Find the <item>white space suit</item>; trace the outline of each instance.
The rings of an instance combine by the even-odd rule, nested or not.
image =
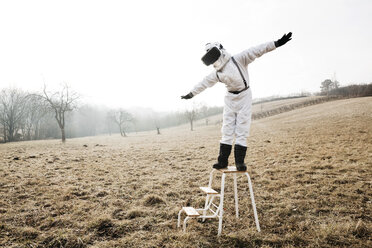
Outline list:
[[[247,68],[249,64],[262,55],[275,49],[276,47],[273,41],[271,41],[248,49],[233,56],[237,64],[235,64],[230,54],[227,53],[224,48],[220,49],[221,55],[217,61],[212,64],[216,70],[207,76],[190,91],[195,96],[204,90],[208,87],[211,87],[218,82],[222,82],[226,85],[227,91],[224,102],[225,102],[223,116],[222,137],[220,141],[221,144],[232,145],[235,135],[235,144],[245,147],[247,146],[246,140],[249,135],[252,111],[252,94],[249,85],[249,77]],[[209,46],[219,46],[219,43],[214,43]]]

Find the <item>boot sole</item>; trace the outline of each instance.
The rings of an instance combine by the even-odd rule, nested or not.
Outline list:
[[[246,171],[247,169],[247,167],[245,166],[236,166],[236,169],[239,171]]]
[[[229,166],[222,167],[213,165],[213,168],[216,169],[227,169],[228,167]]]

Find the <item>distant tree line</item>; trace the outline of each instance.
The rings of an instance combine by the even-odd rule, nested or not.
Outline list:
[[[321,91],[320,90],[320,95],[332,96],[351,97],[359,97],[372,96],[372,83],[366,84],[354,84],[346,86],[341,87],[339,82],[336,80],[334,80],[327,79],[322,82],[320,87]]]
[[[361,85],[356,84],[340,87],[330,90],[329,95],[336,95],[346,97],[361,97],[372,96],[372,83],[368,84],[359,84]]]
[[[0,91],[0,142],[8,142],[26,140],[53,139],[61,138],[64,143],[66,138],[82,137],[117,133],[124,137],[130,132],[147,131],[154,130],[159,135],[161,129],[188,123],[193,131],[195,120],[204,119],[205,125],[209,124],[209,117],[223,112],[223,107],[209,107],[205,105],[193,105],[191,109],[176,112],[160,113],[151,109],[130,111],[125,109],[112,109],[105,107],[79,103],[79,95],[70,89],[65,83],[60,89],[53,92],[47,90],[46,85],[41,93],[30,93],[17,88],[5,88]],[[326,79],[322,82],[319,95],[327,96],[331,99],[335,97],[357,97],[372,96],[372,83],[366,84],[357,84],[342,86],[335,80]],[[254,119],[260,118],[284,111],[287,109],[277,109],[267,113],[262,112],[253,116]],[[291,96],[286,98],[303,97],[309,94],[302,94],[297,96]],[[260,103],[274,99],[261,99]],[[284,108],[291,108],[296,106],[288,106]],[[308,102],[308,104],[315,104],[315,102]]]
[[[27,140],[54,139],[62,139],[63,143],[68,138],[101,135],[121,134],[124,138],[129,132],[147,131],[154,130],[158,135],[163,128],[189,123],[198,119],[205,118],[208,126],[208,117],[222,112],[222,107],[210,107],[203,105],[194,106],[192,119],[190,121],[189,110],[174,112],[162,113],[156,112],[151,109],[132,111],[121,109],[112,109],[105,107],[79,103],[79,95],[73,91],[65,83],[58,91],[48,91],[45,85],[42,93],[32,93],[16,88],[5,88],[0,91],[0,142],[7,142]]]

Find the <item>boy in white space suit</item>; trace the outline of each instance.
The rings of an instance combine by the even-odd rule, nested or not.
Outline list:
[[[231,152],[234,138],[235,135],[235,141],[234,152],[236,168],[240,171],[245,171],[246,167],[244,160],[246,154],[247,146],[246,140],[249,135],[251,122],[252,106],[252,95],[249,83],[249,77],[247,68],[249,64],[262,55],[275,49],[287,43],[291,38],[292,33],[290,32],[278,40],[269,42],[247,49],[242,52],[232,56],[226,51],[220,43],[210,43],[206,44],[206,54],[202,57],[202,61],[207,65],[213,64],[215,70],[194,87],[187,95],[181,96],[182,99],[189,99],[200,93],[208,87],[211,87],[218,82],[222,82],[226,85],[227,91],[224,102],[225,102],[224,110],[223,114],[222,137],[220,141],[220,150],[217,163],[213,165],[213,168],[218,169],[228,168],[228,158]]]

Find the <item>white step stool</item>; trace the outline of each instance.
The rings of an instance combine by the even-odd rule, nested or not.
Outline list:
[[[183,231],[186,231],[186,225],[187,221],[191,218],[202,218],[204,222],[205,218],[218,218],[219,220],[218,236],[222,233],[223,208],[224,192],[225,182],[225,178],[227,174],[233,174],[234,178],[234,189],[235,203],[236,217],[239,218],[238,198],[237,185],[237,179],[236,174],[244,174],[247,176],[250,193],[256,226],[258,232],[260,232],[260,228],[257,214],[254,196],[253,189],[250,177],[247,171],[237,171],[236,167],[230,165],[227,169],[223,169],[219,170],[213,169],[210,174],[210,178],[208,187],[200,187],[200,189],[206,193],[206,197],[205,206],[203,209],[196,209],[192,207],[184,207],[179,211],[178,218],[178,227],[180,227],[181,216],[182,212],[185,212],[187,216],[184,220],[183,227]],[[214,171],[218,171],[222,173],[221,184],[221,194],[211,188],[213,180]],[[217,196],[220,201],[219,205],[214,204],[213,201]],[[208,212],[211,212],[212,214],[207,215]]]

